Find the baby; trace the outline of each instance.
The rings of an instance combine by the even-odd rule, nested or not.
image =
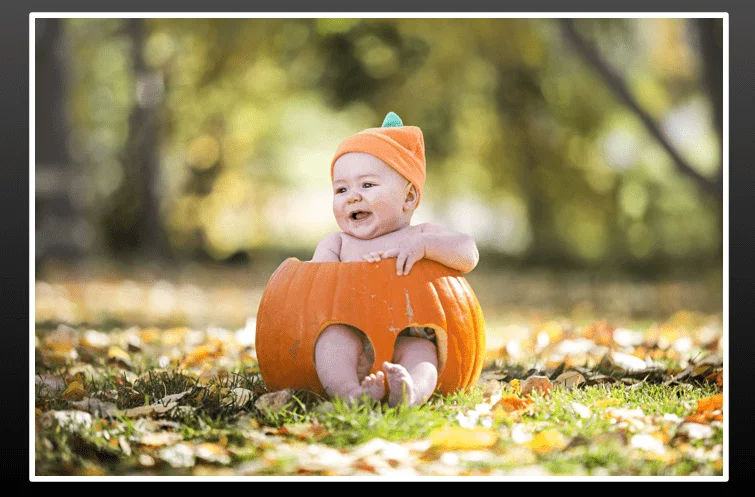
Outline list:
[[[312,262],[341,261],[365,261],[374,262],[395,257],[397,275],[407,275],[418,260],[427,258],[467,274],[476,266],[479,256],[475,241],[468,235],[450,232],[436,224],[428,223],[412,226],[410,220],[420,201],[425,178],[425,160],[423,134],[417,126],[404,126],[398,116],[392,112],[387,115],[381,128],[370,128],[348,138],[340,144],[330,167],[334,195],[333,210],[338,225],[342,231],[328,234],[318,243]],[[319,380],[330,397],[341,397],[352,403],[366,397],[380,401],[385,396],[387,382],[389,406],[401,404],[416,405],[424,403],[436,389],[438,360],[434,334],[431,328],[407,328],[397,337],[392,362],[384,362],[378,374],[368,374],[374,360],[374,353],[359,329],[347,325],[333,324],[324,329],[315,344],[315,365]]]

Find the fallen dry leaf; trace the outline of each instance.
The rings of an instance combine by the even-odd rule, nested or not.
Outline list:
[[[609,346],[609,347],[613,345],[613,333],[615,328],[609,324],[607,320],[601,320],[587,325],[582,331],[582,337],[592,340],[598,345]]]
[[[230,464],[231,460],[229,452],[220,444],[206,442],[208,443],[202,443],[196,446],[194,453],[197,458],[208,462],[222,464]]]
[[[64,392],[62,396],[64,400],[80,400],[86,396],[87,392],[79,381],[75,381],[70,383]]]
[[[129,409],[122,411],[126,417],[137,417],[150,416],[153,414],[162,414],[167,412],[177,406],[176,401],[165,406],[160,404],[154,405],[142,406]]]
[[[553,344],[561,340],[564,336],[564,332],[560,324],[556,321],[549,321],[545,323],[535,331],[536,335],[543,333],[547,334],[549,343]]]
[[[643,370],[648,367],[645,361],[633,355],[619,352],[613,352],[609,358],[614,365],[631,372]]]
[[[146,343],[155,343],[160,337],[160,333],[159,329],[153,327],[149,328],[143,329],[139,331],[139,336],[142,341]]]
[[[603,399],[598,401],[593,404],[596,406],[602,407],[609,406],[617,405],[621,404],[621,400],[614,398],[606,398],[608,399]]]
[[[663,441],[652,435],[643,433],[632,436],[630,443],[631,447],[661,455],[665,454],[666,448]]]
[[[330,433],[325,427],[318,423],[294,423],[282,426],[277,433],[280,435],[290,435],[298,438],[302,440],[306,440],[312,438],[319,438],[329,434]]]
[[[119,347],[115,346],[108,347],[108,359],[121,359],[125,361],[130,361],[131,359],[130,355],[125,351]]]
[[[77,343],[75,330],[71,328],[61,325],[57,330],[44,338],[43,343],[44,348],[55,353],[65,353],[74,349]]]
[[[184,467],[192,467],[195,463],[195,456],[193,448],[188,444],[183,443],[164,448],[160,451],[159,456],[160,458],[175,468]]]
[[[553,386],[560,386],[567,390],[571,390],[585,383],[585,379],[583,375],[576,371],[568,371],[559,375],[553,382]]]
[[[80,341],[80,345],[85,348],[95,351],[101,351],[108,347],[110,340],[110,336],[105,333],[99,332],[95,330],[87,330],[84,334]]]
[[[592,413],[590,409],[582,404],[576,402],[572,402],[571,407],[581,418],[586,419],[591,417]]]
[[[268,412],[275,412],[280,410],[289,402],[293,395],[292,389],[286,389],[266,394],[261,396],[254,404],[257,409]]]
[[[188,394],[191,390],[190,389],[176,394],[167,395],[155,402],[157,404],[165,405],[176,402],[181,399]]]
[[[181,344],[184,340],[186,335],[190,330],[186,327],[178,327],[164,330],[160,336],[161,341],[163,345],[170,346],[177,345]]]
[[[521,391],[521,383],[519,379],[513,379],[509,384],[512,390],[516,393],[520,393]]]
[[[684,418],[684,422],[689,422],[703,424],[708,424],[712,421],[723,421],[723,414],[719,411],[706,411],[706,412],[698,414],[689,415]]]
[[[717,371],[719,372],[714,371],[704,378],[708,382],[713,382],[720,387],[723,387],[723,371]]]
[[[40,374],[35,376],[35,385],[41,388],[46,388],[52,391],[57,391],[65,389],[66,387],[65,381],[57,375],[47,374]]]
[[[525,444],[537,453],[545,453],[550,451],[563,449],[568,443],[566,437],[556,430],[545,430],[535,435],[530,441]]]
[[[109,402],[102,401],[96,398],[86,397],[80,401],[71,403],[71,405],[80,410],[86,411],[98,417],[110,416],[114,416],[118,410],[116,404]]]
[[[76,410],[69,410],[65,411],[49,411],[41,415],[39,420],[41,426],[48,428],[55,422],[64,429],[71,431],[75,431],[81,428],[87,429],[92,426],[92,417],[89,413]]]
[[[214,359],[218,353],[218,349],[216,347],[209,345],[201,345],[196,347],[191,353],[187,354],[180,366],[182,368],[191,367],[199,365],[210,359]]]
[[[697,409],[697,414],[701,414],[706,412],[723,409],[723,394],[718,394],[711,397],[700,399],[698,400]]]
[[[241,388],[235,388],[229,392],[231,394],[224,397],[221,403],[224,405],[229,405],[233,404],[237,407],[242,407],[248,402],[252,399],[253,395],[251,391],[247,389]]]
[[[434,430],[430,434],[430,439],[433,446],[448,450],[478,450],[490,448],[495,444],[499,436],[498,432],[488,429],[480,427],[471,428],[455,427],[442,427]]]
[[[155,447],[172,445],[183,440],[183,436],[179,433],[167,432],[157,432],[155,433],[147,433],[141,437],[140,442],[143,445]]]
[[[122,436],[118,438],[118,444],[121,449],[126,456],[131,456],[132,452],[131,446],[128,442],[125,437]]]
[[[505,412],[512,412],[526,409],[529,406],[533,403],[532,398],[521,398],[515,395],[504,395],[497,403],[492,406],[493,409],[501,409]]]
[[[675,437],[685,438],[690,440],[705,439],[710,438],[713,434],[713,429],[710,425],[691,422],[685,422],[680,425],[676,432]]]
[[[532,395],[535,391],[539,391],[543,396],[548,395],[552,388],[552,384],[548,378],[544,376],[533,375],[527,378],[522,385],[522,395]]]

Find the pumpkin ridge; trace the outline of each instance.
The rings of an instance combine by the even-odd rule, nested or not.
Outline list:
[[[448,301],[452,300],[449,295],[453,293],[450,287],[449,278],[443,278],[440,280],[443,297],[442,304],[447,321],[447,354],[454,357],[453,365],[454,369],[444,371],[444,376],[450,377],[457,387],[462,384],[461,372],[461,365],[458,359],[458,351],[460,338],[454,329],[453,333],[450,329],[455,327],[454,309],[446,309],[446,305],[450,306],[455,305]],[[447,355],[447,361],[451,362],[449,357]]]
[[[432,294],[439,310],[439,314],[441,317],[443,327],[442,329],[444,336],[443,340],[445,343],[445,350],[440,350],[442,349],[440,341],[436,338],[436,347],[438,348],[438,356],[439,368],[437,377],[439,382],[447,364],[448,344],[448,326],[446,313],[439,296],[437,288],[435,286],[435,279],[430,278],[428,282],[428,287]],[[438,336],[436,331],[436,336]]]
[[[336,305],[338,293],[340,286],[339,286],[342,273],[342,266],[338,266],[336,269],[336,272],[333,295],[331,295],[332,300],[331,301],[329,317],[334,316],[336,309]],[[324,328],[324,323],[320,323],[315,340],[313,343],[315,343]],[[313,355],[314,353],[314,345],[313,347]]]
[[[297,283],[304,268],[304,264],[297,259],[295,259],[297,263],[296,271],[294,273],[289,279],[289,284],[286,288],[283,300],[283,317],[281,321],[282,325],[279,329],[278,332],[290,333],[290,330],[284,328],[291,327],[292,324],[286,316],[291,316],[291,313],[287,313],[285,312],[288,307],[288,301],[291,294],[290,289],[295,286],[294,283]],[[278,363],[283,369],[284,365],[293,363],[283,355],[289,351],[284,347],[276,347]],[[291,372],[289,368],[285,368],[287,373]]]
[[[456,277],[448,278],[449,287],[453,296],[453,302],[457,311],[453,316],[463,316],[463,310],[462,300],[458,294],[458,281]],[[457,324],[461,325],[457,331],[458,341],[460,347],[460,353],[465,352],[465,341],[463,335],[463,321],[457,319]],[[462,370],[463,377],[461,379],[461,384],[464,386],[465,390],[471,380],[471,368],[465,368],[466,371]],[[476,347],[476,338],[473,342]]]
[[[481,366],[481,356],[480,352],[481,344],[481,340],[478,341],[478,333],[476,333],[477,329],[475,317],[475,305],[471,300],[471,296],[468,290],[468,285],[465,279],[460,278],[458,281],[463,290],[464,297],[467,303],[467,307],[465,315],[470,318],[469,326],[476,332],[471,334],[474,341],[474,346],[473,353],[474,351],[473,365],[471,369],[472,375],[470,379],[470,383],[473,380],[477,373],[478,366]]]
[[[483,368],[486,354],[487,340],[484,318],[480,308],[479,301],[474,290],[465,278],[465,284],[468,290],[469,297],[473,299],[474,308],[472,310],[472,314],[475,324],[475,336],[478,336],[480,343],[478,351],[478,355],[479,359],[476,368],[476,374],[480,374]]]
[[[310,320],[308,319],[310,306],[313,296],[312,288],[317,281],[318,273],[322,265],[315,264],[313,268],[312,265],[307,266],[311,269],[306,272],[314,272],[309,282],[309,286],[306,290],[306,294],[309,298],[303,303],[304,307],[303,317],[304,321],[304,327],[302,331],[302,336],[301,338],[302,342],[308,342],[309,338],[308,334],[310,333],[309,326]],[[314,355],[314,347],[315,343],[313,341],[312,345],[313,357]],[[306,362],[306,358],[302,360]],[[315,369],[315,377],[317,375]],[[316,296],[319,297],[319,292]],[[314,367],[314,360],[313,365]]]
[[[470,321],[469,325],[473,331],[474,343],[475,341],[474,357],[471,381],[477,382],[483,366],[486,349],[486,342],[485,329],[477,319],[479,303],[466,278],[461,277],[458,281],[462,289],[468,304],[468,310],[466,315],[469,317]]]
[[[290,274],[284,279],[285,268],[288,262],[295,264],[297,260],[294,258],[289,258],[274,272],[269,281],[266,291],[261,300],[258,316],[262,313],[264,320],[258,320],[257,325],[256,336],[263,327],[266,330],[270,329],[279,330],[284,326],[285,314],[281,313],[279,314],[273,313],[271,317],[275,320],[268,326],[270,312],[265,304],[271,299],[278,300],[274,298],[278,291],[278,284],[282,287],[284,298],[284,302],[294,280],[293,277],[296,271],[286,271]],[[265,357],[269,348],[265,333],[261,338],[257,335],[255,339],[258,344],[258,357]],[[266,371],[269,364],[275,364],[265,360],[260,364],[261,372]],[[271,353],[273,358],[280,360],[279,351],[273,348]],[[265,383],[267,390],[276,389],[278,385]],[[272,293],[267,292],[268,287]]]

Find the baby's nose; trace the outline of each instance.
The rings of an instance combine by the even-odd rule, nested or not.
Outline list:
[[[353,202],[361,200],[361,196],[359,192],[352,191],[349,197],[349,202]]]

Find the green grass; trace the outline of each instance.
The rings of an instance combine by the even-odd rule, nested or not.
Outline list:
[[[169,430],[180,434],[186,442],[224,442],[231,453],[232,465],[258,458],[264,453],[265,445],[248,437],[248,430],[275,430],[287,425],[317,423],[326,430],[325,435],[304,436],[304,443],[318,443],[337,448],[349,449],[377,437],[394,443],[427,438],[435,428],[458,425],[457,414],[470,410],[483,401],[481,388],[446,396],[435,395],[424,406],[391,408],[376,402],[351,406],[337,400],[324,405],[324,400],[309,392],[299,390],[284,408],[275,413],[260,412],[251,401],[240,408],[223,402],[222,389],[245,388],[263,393],[260,373],[246,371],[213,378],[203,386],[194,378],[175,371],[148,372],[132,382],[115,370],[107,369],[104,375],[85,384],[91,396],[116,403],[120,410],[136,407],[171,394],[191,391],[179,404],[192,409],[172,410],[159,418],[174,423]],[[686,451],[677,450],[673,460],[660,460],[627,445],[633,429],[620,429],[606,413],[608,409],[641,409],[646,416],[675,415],[684,418],[697,399],[717,394],[716,386],[705,383],[692,383],[669,386],[645,382],[630,386],[619,382],[566,390],[555,388],[545,398],[535,394],[531,411],[518,418],[496,417],[491,427],[503,434],[491,452],[491,459],[461,462],[460,466],[472,474],[486,474],[510,470],[528,460],[545,468],[553,474],[574,475],[721,475],[712,462],[693,457],[694,449],[709,450],[723,441],[722,427],[714,427],[712,438],[685,443]],[[137,441],[132,443],[133,453],[127,457],[110,439],[137,440],[138,424],[144,421],[121,416],[106,423],[96,420],[90,429],[66,430],[56,423],[46,427],[38,427],[36,441],[37,474],[88,474],[98,468],[106,474],[144,473],[137,459],[142,450]],[[508,435],[513,424],[522,424],[534,433],[549,429],[558,431],[571,441],[566,448],[519,458],[522,449]],[[62,398],[62,391],[40,389],[36,396],[36,406],[44,411],[70,409],[70,402]],[[289,463],[273,460],[261,473],[289,472]],[[590,408],[593,414],[587,419],[581,418],[571,406],[575,402]],[[159,474],[190,474],[185,470],[159,466],[149,471]],[[608,398],[616,399],[616,405],[599,406]],[[671,451],[680,445],[673,439],[668,445]],[[65,377],[65,369],[56,373]]]

